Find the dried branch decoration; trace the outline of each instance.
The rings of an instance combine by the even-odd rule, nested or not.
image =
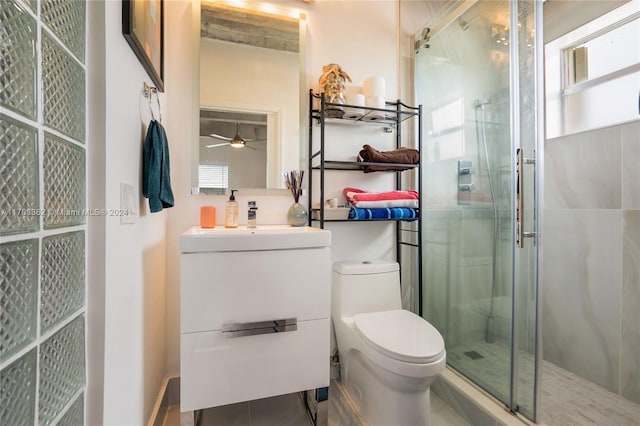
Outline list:
[[[332,103],[344,103],[344,97],[343,95],[346,81],[352,82],[351,77],[337,64],[332,63],[323,66],[322,74],[319,79],[320,86],[325,94],[326,101]]]

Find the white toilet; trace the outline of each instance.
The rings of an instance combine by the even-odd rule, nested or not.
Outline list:
[[[356,401],[371,426],[424,426],[430,424],[430,398],[429,387],[446,366],[446,354],[443,338],[435,328],[421,317],[401,308],[401,300],[398,263],[378,260],[361,262],[338,262],[334,264],[332,299],[332,314],[340,360],[342,382],[346,387],[352,399]]]

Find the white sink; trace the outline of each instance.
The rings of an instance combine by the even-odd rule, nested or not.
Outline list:
[[[226,228],[222,227],[210,228],[192,227],[180,237],[181,253],[235,251],[246,251],[319,247],[328,247],[331,243],[330,231],[311,227],[294,227],[287,225],[262,225],[255,228],[248,228],[244,226],[236,228]]]

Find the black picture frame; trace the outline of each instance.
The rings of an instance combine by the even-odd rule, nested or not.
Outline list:
[[[142,64],[158,91],[164,92],[164,26],[163,22],[164,14],[164,0],[122,0],[122,27],[123,35]]]

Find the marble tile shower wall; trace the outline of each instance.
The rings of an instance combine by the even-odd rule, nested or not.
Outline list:
[[[0,425],[83,424],[85,376],[86,198],[86,84],[85,49],[86,5],[84,1],[68,0],[1,0],[0,5],[0,27],[2,55],[0,66],[0,295]]]
[[[640,403],[640,296],[640,170],[640,120],[631,123],[548,140],[545,149],[545,177],[543,269],[543,337],[544,359],[591,381],[636,403]]]

